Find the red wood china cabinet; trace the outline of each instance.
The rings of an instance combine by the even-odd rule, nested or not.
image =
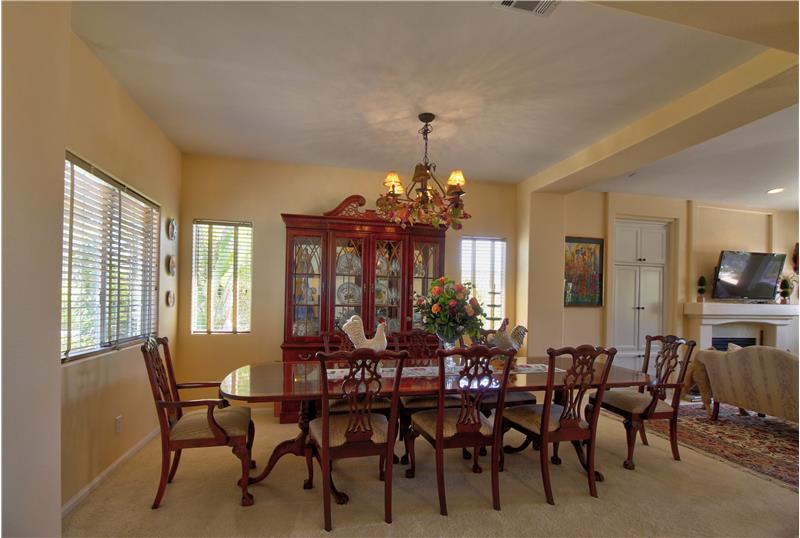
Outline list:
[[[351,315],[361,315],[368,332],[374,330],[380,317],[386,319],[388,333],[420,326],[413,312],[413,295],[427,293],[431,280],[442,276],[444,265],[445,231],[428,226],[412,226],[405,229],[379,218],[373,210],[362,210],[366,200],[361,196],[354,195],[347,198],[334,209],[320,216],[282,214],[286,229],[286,281],[284,339],[282,346],[284,361],[313,358],[315,353],[323,349],[322,334],[339,328]],[[285,403],[280,411],[281,422],[297,421],[298,404]],[[288,377],[283,383],[290,384]]]

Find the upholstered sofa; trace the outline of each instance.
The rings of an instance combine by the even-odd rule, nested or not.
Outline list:
[[[713,419],[717,418],[720,403],[727,403],[743,409],[778,417],[794,422],[798,422],[798,356],[773,347],[763,346],[751,346],[732,351],[701,350],[697,352],[688,370],[684,390],[686,391],[696,384],[699,389],[709,417]]]

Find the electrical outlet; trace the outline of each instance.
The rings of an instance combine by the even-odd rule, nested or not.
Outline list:
[[[115,430],[115,433],[120,433],[122,428],[122,415],[118,415],[120,416],[115,417],[114,426]]]

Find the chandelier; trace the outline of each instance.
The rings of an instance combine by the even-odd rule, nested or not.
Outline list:
[[[409,225],[422,224],[445,228],[462,229],[461,221],[471,217],[464,210],[463,200],[465,179],[462,170],[452,170],[445,188],[435,176],[436,165],[428,160],[428,136],[432,131],[431,123],[436,117],[431,113],[421,113],[418,118],[425,125],[419,130],[424,142],[424,155],[421,163],[417,163],[410,183],[404,188],[396,171],[390,171],[383,182],[388,191],[380,196],[376,202],[378,215],[388,221],[398,224],[404,228]]]

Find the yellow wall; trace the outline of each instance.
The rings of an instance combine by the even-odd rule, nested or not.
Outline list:
[[[178,217],[181,175],[181,153],[138,106],[78,37],[71,33],[69,44],[68,128],[66,148],[161,205],[159,334],[169,337],[174,349],[178,309],[166,307],[163,301],[165,290],[176,288],[176,278],[165,273],[163,261],[166,255],[177,253],[177,243],[166,239],[165,230],[167,217]],[[61,460],[61,501],[67,503],[105,469],[157,427],[153,402],[139,346],[135,346],[62,365]],[[117,435],[114,430],[114,417],[122,415],[122,431]],[[63,177],[60,173],[56,181],[63,185]],[[57,350],[50,356],[56,362]]]
[[[2,6],[2,70],[3,92],[2,231],[3,296],[2,309],[2,535],[7,536],[58,536],[60,532],[60,423],[59,408],[60,284],[64,143],[66,135],[66,94],[70,16],[69,4],[5,2]]]
[[[368,201],[368,207],[374,207],[374,201],[383,189],[382,180],[386,172],[291,164],[194,155],[184,156],[181,201],[179,272],[179,340],[181,360],[177,371],[180,379],[220,380],[230,371],[244,364],[280,360],[283,334],[285,271],[285,226],[280,215],[286,213],[318,215],[333,208],[349,194],[362,194]],[[192,335],[190,330],[191,310],[191,265],[192,253],[191,234],[192,220],[202,218],[253,221],[253,278],[252,333],[236,335]],[[465,203],[471,217],[460,231],[447,231],[445,274],[459,278],[459,240],[462,235],[478,235],[504,237],[508,239],[508,312],[513,315],[515,294],[515,186],[501,183],[481,183],[467,180]]]

